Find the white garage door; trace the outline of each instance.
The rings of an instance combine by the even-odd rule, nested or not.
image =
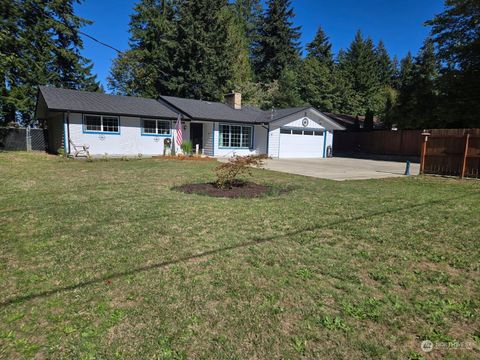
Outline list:
[[[324,133],[322,130],[314,129],[296,129],[280,128],[279,156],[281,158],[314,158],[323,157]]]

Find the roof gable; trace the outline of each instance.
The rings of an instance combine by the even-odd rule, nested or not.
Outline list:
[[[307,118],[317,123],[324,128],[328,130],[344,130],[344,128],[328,117],[319,111],[314,108],[309,106],[310,107],[296,108],[292,108],[288,109],[278,110],[279,115],[275,117],[270,122],[276,126],[281,126],[285,125],[302,118]]]

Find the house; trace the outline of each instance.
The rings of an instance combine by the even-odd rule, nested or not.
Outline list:
[[[74,146],[88,145],[90,155],[135,156],[139,154],[150,156],[164,154],[164,147],[176,136],[175,123],[179,115],[182,120],[182,132],[183,140],[191,140],[205,155],[217,157],[228,157],[233,155],[266,154],[271,157],[290,158],[304,158],[325,157],[331,153],[334,130],[344,130],[333,120],[311,106],[265,111],[249,106],[242,106],[240,93],[233,93],[225,96],[225,103],[189,99],[167,96],[161,96],[158,100],[136,97],[123,96],[39,86],[36,110],[36,119],[46,122],[49,133],[49,151],[56,152],[63,147],[67,154],[73,154]]]

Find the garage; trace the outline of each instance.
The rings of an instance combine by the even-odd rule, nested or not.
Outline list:
[[[319,158],[324,156],[325,135],[323,129],[313,128],[295,128],[284,127],[280,128],[279,151],[279,158]]]
[[[271,113],[271,118],[268,124],[268,137],[267,142],[268,156],[272,158],[321,158],[328,157],[332,155],[331,149],[333,144],[334,131],[340,131],[345,129],[323,113],[311,107],[276,110]]]

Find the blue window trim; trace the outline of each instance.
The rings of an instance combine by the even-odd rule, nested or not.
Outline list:
[[[172,122],[171,120],[163,119],[154,119],[146,118],[142,118],[140,119],[141,131],[141,136],[159,137],[163,137],[167,138],[172,137],[173,131],[172,126]],[[143,124],[144,120],[150,121],[154,121],[159,122],[157,121],[169,122],[170,124],[170,134],[164,134],[148,133],[144,133],[144,126]],[[158,130],[158,125],[156,125],[157,127]]]
[[[121,135],[121,124],[120,117],[118,116],[107,115],[87,114],[83,114],[82,117],[82,133],[85,134],[92,134],[113,135]],[[102,125],[103,127],[103,116],[108,117],[117,118],[118,120],[118,132],[100,131],[90,131],[86,130],[86,126],[85,119],[86,116],[99,116],[101,119]]]
[[[221,149],[242,150],[252,150],[254,147],[254,127],[253,125],[233,124],[219,123],[219,127],[218,132],[219,130],[218,143],[218,148]],[[220,133],[222,124],[224,126],[230,126],[228,127],[234,126],[247,127],[251,128],[251,134],[250,145],[247,147],[237,147],[221,146],[220,139]]]

